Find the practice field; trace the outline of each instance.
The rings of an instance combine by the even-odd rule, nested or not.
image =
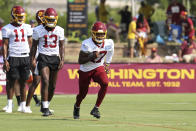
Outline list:
[[[16,112],[17,106],[14,107],[14,111],[11,115],[1,111],[0,114],[0,131],[196,131],[196,94],[128,94],[124,95],[107,95],[100,109],[101,115],[101,119],[97,119],[92,117],[90,113],[96,98],[96,95],[88,95],[84,101],[81,106],[80,120],[75,120],[72,118],[73,108],[73,104],[75,101],[75,95],[56,95],[53,100],[51,104],[51,109],[54,109],[55,111],[54,115],[49,117],[42,117],[38,107],[34,106],[34,102],[33,100],[31,106],[33,113],[31,114],[25,114]],[[0,108],[6,105],[6,96],[0,96]],[[16,102],[16,99],[13,100]]]

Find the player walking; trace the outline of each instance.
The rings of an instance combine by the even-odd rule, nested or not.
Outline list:
[[[29,88],[26,102],[26,106],[28,113],[32,113],[31,109],[30,108],[30,102],[32,98],[33,97],[36,103],[36,105],[39,105],[40,104],[38,98],[37,99],[37,95],[34,94],[35,91],[40,82],[41,78],[40,75],[37,70],[37,65],[36,67],[37,63],[36,60],[37,59],[33,60],[32,70],[33,74],[33,81]],[[40,27],[38,27],[43,25],[42,24],[44,25],[44,10],[38,10],[36,14],[36,20],[38,24],[39,25],[37,26],[33,29],[36,33],[38,29],[39,32]],[[38,50],[36,53],[36,57],[34,58],[37,58],[38,54]]]
[[[42,82],[41,89],[41,99],[43,106],[42,113],[43,111],[43,116],[48,116],[52,114],[49,110],[49,104],[53,97],[55,88],[56,86],[56,82],[59,69],[63,68],[64,60],[64,29],[59,26],[56,26],[58,20],[58,16],[56,10],[52,8],[47,8],[44,14],[44,18],[45,22],[44,21],[45,26],[41,25],[38,30],[34,30],[33,35],[33,44],[31,52],[32,56],[31,59],[31,63],[34,64],[35,62],[35,56],[37,49],[37,45],[39,54],[37,59],[38,65],[38,70],[41,76],[41,84]]]

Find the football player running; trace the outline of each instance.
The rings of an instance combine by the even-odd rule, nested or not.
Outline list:
[[[38,100],[37,95],[34,94],[35,91],[40,82],[41,78],[37,70],[37,68],[36,59],[38,55],[38,50],[36,53],[36,56],[34,60],[32,60],[33,64],[32,67],[33,77],[33,81],[29,88],[27,97],[26,104],[27,113],[32,113],[32,112],[30,108],[30,104],[32,97],[33,97],[36,103],[36,105],[42,104],[38,102],[40,101]],[[36,14],[36,20],[38,24],[33,30],[35,30],[35,31],[40,29],[40,27],[38,26],[44,25],[44,11],[46,10],[38,10]]]
[[[12,113],[13,104],[13,100],[14,88],[16,81],[18,81],[20,88],[21,102],[20,104],[22,113],[23,112],[25,112],[26,108],[26,94],[25,83],[29,76],[30,72],[30,61],[29,56],[30,50],[32,43],[32,30],[30,25],[24,23],[25,21],[25,15],[26,17],[25,10],[20,6],[14,6],[11,11],[11,15],[12,19],[11,23],[3,27],[2,31],[3,41],[3,53],[4,65],[9,85],[7,90],[8,100],[7,108],[6,112],[8,113]]]
[[[78,61],[80,65],[80,68],[78,72],[79,74],[79,93],[76,98],[76,102],[74,106],[74,108],[73,115],[74,119],[79,119],[80,115],[80,105],[83,99],[86,97],[91,79],[95,82],[96,82],[100,85],[100,89],[98,93],[98,97],[97,98],[96,103],[90,114],[99,119],[100,117],[99,107],[101,104],[105,96],[107,90],[108,84],[108,79],[107,75],[109,72],[109,67],[114,51],[114,44],[113,40],[109,39],[106,39],[107,30],[105,24],[101,22],[98,21],[93,24],[92,29],[92,37],[83,41],[82,43]],[[105,62],[104,64],[104,60],[105,58]]]
[[[53,97],[56,85],[56,83],[58,72],[63,66],[64,64],[64,29],[59,26],[56,25],[58,20],[58,16],[56,10],[52,8],[48,8],[45,10],[44,17],[44,21],[45,26],[41,25],[38,30],[34,30],[33,35],[33,44],[31,52],[32,56],[31,57],[31,63],[35,65],[35,56],[37,49],[37,45],[39,54],[37,59],[38,65],[38,70],[41,76],[41,99],[43,107],[42,112],[43,112],[43,116],[48,116],[52,114],[49,110],[49,104]]]

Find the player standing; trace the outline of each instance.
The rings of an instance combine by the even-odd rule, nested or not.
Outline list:
[[[37,49],[37,45],[39,54],[37,59],[38,63],[38,70],[41,76],[41,99],[43,107],[42,112],[43,112],[43,116],[48,116],[52,114],[49,110],[49,104],[53,97],[55,88],[56,86],[56,82],[59,69],[63,68],[64,62],[64,29],[59,26],[56,26],[58,20],[58,16],[56,10],[52,8],[49,8],[45,10],[44,17],[45,23],[44,21],[45,26],[41,25],[38,30],[34,30],[33,35],[33,44],[31,52],[32,55],[31,60],[32,63],[35,63],[35,56]]]
[[[29,24],[24,24],[25,20],[25,10],[20,6],[14,6],[11,11],[12,20],[11,23],[3,27],[2,31],[3,41],[3,52],[4,66],[7,74],[6,74],[10,85],[9,85],[7,90],[8,96],[8,106],[6,112],[8,113],[12,113],[13,104],[13,100],[14,88],[16,81],[18,81],[20,86],[21,103],[21,111],[25,113],[26,105],[26,94],[25,83],[29,76],[30,72],[30,61],[29,56],[30,48],[32,44],[32,30]]]
[[[109,73],[109,65],[112,59],[112,58],[114,51],[114,44],[113,40],[109,39],[106,39],[107,30],[105,25],[101,22],[97,22],[93,24],[92,29],[92,38],[87,39],[82,42],[81,49],[79,55],[79,59],[78,61],[80,65],[80,70],[78,71],[79,75],[79,93],[76,98],[76,102],[74,106],[74,108],[73,115],[74,119],[79,119],[80,103],[81,105],[82,100],[86,97],[91,79],[93,79],[93,81],[98,83],[101,87],[98,93],[98,95],[96,103],[90,114],[97,118],[100,118],[99,106],[101,105],[102,101],[103,100],[107,90],[108,84],[108,80],[107,73]],[[104,58],[105,60],[105,65],[104,62]]]
[[[41,78],[38,72],[37,73],[36,59],[38,55],[38,51],[37,50],[35,60],[33,60],[32,70],[33,74],[33,81],[29,88],[26,102],[26,106],[28,113],[32,113],[31,109],[30,108],[30,102],[32,98],[33,97],[36,103],[36,105],[39,104],[39,99],[38,101],[37,95],[34,94],[35,91],[40,82]],[[38,10],[36,14],[36,20],[38,24],[38,26],[37,26],[33,29],[36,33],[38,29],[39,32],[40,27],[38,27],[44,24],[44,10]]]

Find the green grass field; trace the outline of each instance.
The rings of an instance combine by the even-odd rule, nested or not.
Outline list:
[[[84,101],[81,106],[80,120],[75,120],[72,118],[73,106],[75,99],[75,95],[56,95],[53,100],[51,104],[51,109],[55,109],[54,115],[49,117],[42,117],[38,107],[34,106],[34,102],[33,100],[31,106],[33,113],[31,114],[25,114],[17,112],[16,113],[17,107],[16,105],[12,114],[7,114],[1,111],[0,114],[0,131],[66,131],[196,131],[196,94],[128,94],[123,95],[107,95],[100,109],[101,115],[101,119],[93,118],[90,114],[91,109],[92,109],[96,99],[96,95],[88,95]],[[0,108],[4,107],[6,103],[6,96],[0,96]],[[14,99],[15,103],[17,101]]]

